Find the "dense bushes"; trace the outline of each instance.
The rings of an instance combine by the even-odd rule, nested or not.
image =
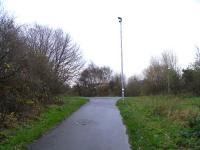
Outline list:
[[[32,108],[38,105],[52,103],[56,96],[63,93],[68,89],[69,85],[78,74],[83,65],[82,57],[78,46],[73,42],[68,34],[66,34],[60,29],[55,30],[48,27],[37,25],[26,27],[28,26],[19,26],[15,24],[15,20],[8,15],[1,11],[0,14],[0,121],[5,123],[1,123],[1,127],[5,126],[6,120],[9,116],[19,118],[23,116],[21,111],[27,110],[23,108],[28,107],[30,112]]]

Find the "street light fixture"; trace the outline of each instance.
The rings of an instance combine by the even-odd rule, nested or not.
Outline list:
[[[122,19],[123,18],[119,17],[118,18],[120,25],[120,33],[121,47],[121,96],[123,101],[124,99],[124,78],[123,75],[124,77],[123,72],[123,54],[122,39]]]

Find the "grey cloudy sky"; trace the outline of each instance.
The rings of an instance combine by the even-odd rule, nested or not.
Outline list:
[[[6,0],[6,9],[16,17],[17,22],[22,23],[38,23],[43,25],[47,25],[51,27],[58,27],[71,34],[73,40],[79,44],[85,58],[88,62],[92,61],[98,65],[106,65],[111,67],[115,71],[120,72],[120,45],[119,24],[117,18],[120,15],[123,19],[123,31],[124,65],[124,73],[128,76],[135,74],[139,74],[147,67],[152,56],[158,56],[165,50],[172,50],[178,57],[179,65],[183,68],[188,66],[188,64],[194,61],[195,51],[195,46],[200,46],[200,0]]]

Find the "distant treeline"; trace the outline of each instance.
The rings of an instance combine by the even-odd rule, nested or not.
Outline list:
[[[186,69],[181,70],[177,63],[177,58],[175,54],[171,51],[166,51],[161,54],[161,57],[152,57],[150,64],[143,72],[142,76],[133,76],[129,78],[125,84],[125,96],[153,95],[176,94],[193,95],[200,96],[200,51],[198,47],[196,49],[196,57],[193,63],[189,65]],[[108,67],[99,67],[91,63],[81,74],[76,84],[72,89],[74,94],[85,96],[121,96],[121,78],[120,74],[113,74],[113,71]]]
[[[194,95],[199,96],[200,94],[200,52],[198,46],[196,49],[196,57],[193,63],[189,65],[186,69],[180,69],[177,64],[177,57],[171,52],[170,51],[162,53],[161,57],[159,58],[152,58],[152,59],[148,68],[144,70],[142,80],[139,76],[134,76],[128,79],[128,82],[126,87],[127,89],[127,96],[148,95],[154,95],[173,94]]]

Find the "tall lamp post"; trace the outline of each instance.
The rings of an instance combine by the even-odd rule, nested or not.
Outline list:
[[[167,77],[168,83],[168,94],[170,94],[170,67],[166,68],[168,69],[168,79]]]
[[[123,72],[123,54],[122,39],[122,19],[123,18],[119,17],[118,18],[120,25],[120,34],[121,48],[121,96],[123,101],[124,99],[124,78],[123,75],[124,77]]]

